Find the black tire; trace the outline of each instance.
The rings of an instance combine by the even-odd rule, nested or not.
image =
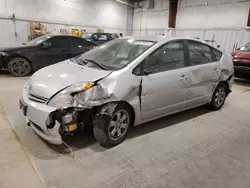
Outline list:
[[[218,110],[224,105],[225,101],[226,98],[228,93],[227,94],[228,89],[225,84],[221,83],[219,83],[215,90],[213,94],[212,99],[209,105],[209,108],[212,110]],[[219,94],[220,92],[221,94],[221,95]]]
[[[93,121],[93,129],[94,135],[97,141],[99,141],[101,145],[107,147],[111,147],[119,144],[124,141],[128,133],[130,127],[132,126],[133,122],[133,115],[129,107],[126,103],[110,103],[100,107],[97,111],[94,116]],[[118,116],[120,112],[122,118],[124,114],[125,115],[127,116],[127,121],[123,121],[126,123],[120,123],[120,128],[120,133],[122,133],[119,138],[118,130],[112,137],[113,132],[116,128],[114,127],[119,125],[115,124],[114,126],[114,122],[118,121]],[[123,124],[127,123],[126,131],[124,127],[124,132],[122,132],[123,129],[121,125],[125,125]],[[115,138],[116,133],[117,134],[117,138]]]
[[[26,59],[21,57],[17,57],[12,59],[8,62],[8,71],[12,76],[17,77],[22,77],[30,75],[30,74],[32,71],[32,66],[30,62]]]

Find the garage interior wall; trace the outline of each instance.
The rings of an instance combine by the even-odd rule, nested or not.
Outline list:
[[[172,29],[168,28],[169,0],[154,0],[154,8],[150,9],[146,8],[149,1],[143,1],[140,5],[145,8],[137,8],[134,10],[133,25],[133,35],[137,36],[141,36],[163,34],[170,36],[180,36],[195,37],[205,41],[226,51],[226,52],[230,52],[240,46],[250,41],[250,31],[247,27],[246,29],[249,10],[250,2],[249,0],[179,0],[176,24],[176,28]]]
[[[99,28],[104,29],[104,32],[111,32],[128,34],[132,30],[132,26],[126,26],[133,23],[127,19],[132,19],[131,13],[133,12],[128,9],[127,5],[122,4],[114,0],[0,0],[0,46],[4,46],[8,45],[17,44],[28,41],[29,29],[29,21],[38,21],[44,24],[49,32],[53,34],[59,34],[61,29],[68,29],[71,34],[71,29],[85,29],[89,32],[95,32]],[[11,19],[13,14],[15,14],[15,20]]]

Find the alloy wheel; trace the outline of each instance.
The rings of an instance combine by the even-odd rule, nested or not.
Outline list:
[[[9,71],[10,71],[13,76],[22,77],[20,76],[25,76],[29,74],[31,69],[30,64],[26,59],[20,58],[17,58],[13,59],[10,63]]]
[[[214,102],[216,107],[220,107],[223,103],[225,99],[226,95],[226,91],[225,91],[224,87],[221,87],[217,89],[215,93],[215,95]]]
[[[113,140],[117,140],[123,137],[126,133],[128,129],[130,121],[128,113],[124,110],[120,110],[116,112],[111,119],[111,120],[108,127],[108,131],[109,137]]]

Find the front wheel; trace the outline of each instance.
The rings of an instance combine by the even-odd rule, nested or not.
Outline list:
[[[95,116],[93,121],[94,125],[93,126],[93,130],[95,138],[99,141],[101,145],[108,147],[117,145],[124,141],[128,133],[129,128],[132,124],[132,114],[130,109],[127,104],[121,103],[110,103],[112,104],[107,104],[99,109]],[[108,113],[105,111],[109,110],[109,112]]]
[[[8,70],[11,75],[17,77],[22,77],[27,76],[32,72],[32,68],[31,63],[26,59],[21,57],[17,57],[10,60],[10,62],[8,64]]]
[[[227,89],[225,85],[226,84],[220,83],[216,88],[213,95],[212,99],[209,105],[209,107],[213,110],[219,110],[223,105],[225,101],[227,94]]]

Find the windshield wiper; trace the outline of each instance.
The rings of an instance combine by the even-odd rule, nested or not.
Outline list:
[[[93,60],[88,59],[84,59],[84,60],[92,63],[99,66],[101,69],[106,70],[108,69],[103,65]]]

